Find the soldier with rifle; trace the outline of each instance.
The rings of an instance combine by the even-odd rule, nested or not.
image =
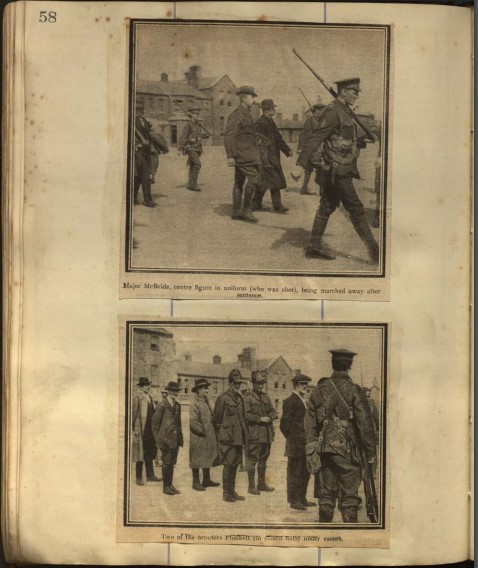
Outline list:
[[[188,115],[191,118],[184,128],[181,135],[179,143],[179,147],[188,157],[187,163],[189,170],[187,189],[193,191],[202,191],[197,183],[199,172],[201,168],[201,162],[200,157],[203,151],[202,142],[202,138],[208,138],[207,134],[201,132],[201,126],[199,122],[200,111],[200,107],[194,107],[189,109]]]
[[[357,523],[361,499],[358,494],[363,474],[367,509],[367,513],[371,522],[378,522],[378,507],[372,471],[376,460],[376,441],[374,425],[370,410],[361,387],[353,382],[348,373],[351,367],[355,353],[346,349],[331,349],[333,375],[321,379],[310,395],[304,420],[306,439],[306,452],[309,471],[315,474],[315,494],[319,502],[319,522],[333,522],[335,508],[338,500],[343,521],[347,523]]]
[[[362,128],[368,141],[375,142],[376,138],[354,113],[352,109],[360,94],[360,78],[354,78],[336,82],[337,91],[329,87],[317,73],[294,51],[295,55],[311,70],[314,75],[327,89],[334,99],[325,109],[321,115],[317,126],[305,143],[299,158],[297,164],[305,169],[315,165],[318,169],[316,180],[320,188],[321,201],[313,223],[310,239],[305,253],[307,257],[334,260],[335,256],[322,246],[322,239],[330,216],[341,203],[348,212],[355,230],[367,248],[372,262],[377,263],[379,259],[379,248],[366,219],[363,205],[354,188],[353,179],[361,179],[357,166],[357,159],[365,139],[363,135],[359,137],[358,127]]]
[[[308,103],[311,114],[307,119],[301,132],[299,137],[297,151],[299,156],[305,144],[312,132],[318,128],[318,121],[324,107],[318,104],[311,105],[309,101],[300,88],[299,89],[307,103]],[[315,192],[308,189],[310,178],[315,168],[312,162],[308,163],[304,169],[304,179],[300,193],[303,195],[315,195]]]

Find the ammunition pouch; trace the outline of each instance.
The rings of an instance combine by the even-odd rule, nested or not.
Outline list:
[[[319,472],[321,468],[321,460],[319,446],[319,442],[313,442],[306,444],[305,451],[306,455],[307,467],[310,474],[315,474]]]

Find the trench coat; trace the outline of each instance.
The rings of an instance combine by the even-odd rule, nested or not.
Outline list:
[[[262,115],[255,123],[254,127],[256,132],[261,134],[267,138],[269,142],[267,148],[268,164],[263,167],[263,180],[265,189],[282,189],[286,188],[286,182],[280,160],[280,152],[287,156],[291,156],[292,152],[288,145],[284,141],[278,129],[276,124],[272,118]]]
[[[144,428],[147,418],[149,396],[146,396],[140,393],[134,397],[133,401],[132,416],[132,428],[133,432],[132,451],[132,461],[137,462],[144,461],[143,437],[145,433]],[[147,434],[147,438],[152,437],[152,431]]]
[[[206,468],[212,467],[217,464],[218,456],[218,447],[215,429],[213,423],[213,417],[212,410],[207,400],[201,396],[194,394],[189,408],[190,430],[190,445],[189,460],[191,469]]]

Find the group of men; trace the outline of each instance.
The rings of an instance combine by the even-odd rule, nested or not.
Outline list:
[[[315,195],[307,188],[313,171],[320,190],[320,203],[312,226],[311,235],[304,254],[308,257],[334,260],[335,256],[322,242],[330,215],[342,204],[349,214],[353,227],[367,248],[371,261],[376,264],[379,259],[379,247],[367,221],[363,205],[354,187],[353,178],[360,179],[357,162],[361,147],[365,147],[365,137],[359,138],[356,122],[351,111],[361,92],[359,77],[336,82],[338,96],[324,109],[318,105],[311,107],[312,116],[306,121],[299,140],[297,165],[303,168],[304,179],[300,194]],[[270,190],[274,213],[285,214],[289,209],[282,204],[281,190],[287,187],[280,159],[281,152],[289,158],[294,154],[282,137],[274,120],[276,106],[272,99],[263,99],[260,105],[263,114],[255,122],[250,111],[257,94],[252,86],[241,86],[236,93],[239,98],[239,104],[228,117],[224,135],[224,143],[228,166],[235,169],[232,196],[232,219],[255,223],[259,220],[252,212],[268,210],[262,203],[265,193]],[[192,191],[199,191],[198,178],[201,167],[202,140],[208,137],[200,123],[200,108],[193,107],[188,110],[190,120],[184,128],[179,141],[179,147],[188,157],[189,174],[187,188]],[[145,205],[153,207],[154,203],[151,198],[150,186],[154,179],[153,169],[142,165],[145,161],[141,143],[136,148],[134,192],[136,204],[139,185],[143,185]],[[151,157],[169,151],[154,136],[149,128]],[[136,132],[142,129],[144,118],[137,119]]]
[[[356,353],[345,349],[331,349],[333,375],[320,379],[307,400],[311,377],[300,374],[292,378],[294,392],[283,402],[280,429],[286,440],[285,455],[288,459],[287,470],[287,501],[292,509],[303,511],[317,504],[306,499],[310,475],[314,474],[314,497],[318,498],[320,522],[332,522],[336,506],[340,510],[343,522],[357,523],[361,499],[358,494],[364,468],[375,468],[379,428],[377,409],[363,388],[353,382],[348,373]],[[223,501],[232,503],[246,499],[236,491],[236,475],[244,455],[248,481],[248,493],[252,495],[274,491],[267,473],[267,464],[275,434],[273,423],[278,416],[265,390],[268,375],[262,371],[252,372],[252,390],[245,395],[241,388],[245,381],[237,368],[228,374],[229,388],[217,398],[213,409],[208,400],[209,382],[205,379],[197,379],[193,388],[194,397],[190,405],[190,464],[193,490],[201,491],[220,485],[210,478],[210,469],[222,464]],[[144,460],[148,481],[162,481],[154,475],[153,464],[157,449],[161,451],[163,492],[170,496],[181,492],[173,486],[173,474],[179,447],[183,445],[181,421],[181,406],[176,400],[180,388],[177,382],[170,382],[166,388],[165,396],[155,409],[149,392],[151,384],[147,378],[139,378],[140,394],[134,399],[132,421],[134,435],[133,458],[136,462],[136,482],[142,486],[142,469]],[[201,467],[203,471],[202,482],[199,475]]]

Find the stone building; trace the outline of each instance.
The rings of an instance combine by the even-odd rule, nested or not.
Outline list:
[[[201,108],[201,122],[213,136],[206,142],[215,145],[223,144],[223,135],[228,116],[238,103],[238,98],[235,94],[237,88],[233,82],[227,74],[216,77],[202,77],[201,66],[193,65],[185,72],[183,80],[171,80],[166,72],[161,73],[159,81],[152,81],[138,80],[136,86],[136,101],[144,103],[145,115],[155,128],[164,135],[172,147],[176,146],[188,118],[171,99],[176,101],[187,110],[193,106]]]
[[[146,328],[135,327],[133,333],[133,342],[131,355],[132,367],[132,384],[134,388],[138,382],[139,377],[147,377],[152,383],[152,388],[151,393],[153,398],[156,400],[161,400],[161,390],[170,380],[176,380],[176,375],[173,368],[173,362],[176,357],[176,348],[172,333],[164,329],[156,327]]]

